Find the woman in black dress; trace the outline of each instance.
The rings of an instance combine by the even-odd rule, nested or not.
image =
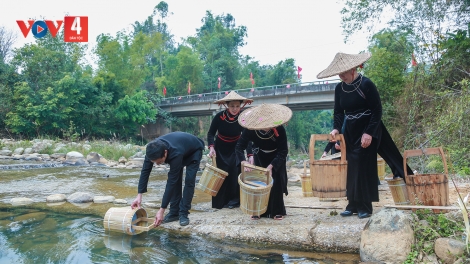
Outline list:
[[[339,75],[342,82],[337,85],[335,89],[334,120],[334,128],[331,132],[332,137],[339,133],[344,120],[346,120],[344,135],[346,146],[346,155],[348,163],[347,174],[347,194],[348,204],[341,216],[350,216],[357,213],[359,218],[369,217],[373,212],[372,202],[379,201],[379,197],[377,181],[378,176],[377,165],[377,154],[380,154],[398,177],[404,177],[403,164],[403,158],[381,120],[382,114],[382,107],[378,91],[374,83],[368,78],[357,72],[357,67],[359,67],[370,58],[371,54],[350,54],[338,53],[329,67],[317,75],[318,79]],[[408,167],[408,173],[413,174],[412,170]]]
[[[207,139],[210,151],[208,156],[212,157],[216,157],[217,168],[227,172],[228,174],[223,183],[216,196],[212,198],[212,207],[219,209],[226,207],[231,208],[239,207],[240,203],[239,199],[240,193],[238,181],[238,177],[240,173],[240,166],[236,162],[235,151],[235,147],[239,139],[243,129],[238,122],[238,118],[241,110],[246,103],[251,103],[253,100],[243,97],[232,91],[226,97],[214,102],[217,104],[226,106],[226,110],[217,113],[213,119],[207,135]],[[251,146],[247,151],[251,157]]]
[[[287,187],[287,181],[286,158],[288,153],[288,149],[286,132],[282,124],[286,123],[292,116],[292,112],[289,108],[282,105],[270,104],[263,104],[263,105],[250,109],[245,110],[240,116],[238,122],[245,128],[242,133],[241,137],[236,146],[237,164],[246,162],[243,151],[247,149],[249,141],[253,143],[254,165],[266,168],[273,178],[273,185],[271,189],[268,203],[267,210],[261,217],[265,217],[272,218],[276,220],[282,220],[286,214],[286,210],[284,205],[283,196],[288,194]],[[255,220],[261,216],[251,216]]]

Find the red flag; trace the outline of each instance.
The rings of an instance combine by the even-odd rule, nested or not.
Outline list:
[[[299,65],[297,71],[298,69],[298,79],[300,79],[300,73],[302,70],[302,69]]]
[[[167,90],[165,86],[164,85],[163,91],[163,95],[166,96]]]
[[[190,94],[191,90],[190,83],[188,80],[188,94]]]
[[[417,66],[417,62],[416,59],[414,55],[414,53],[412,53],[412,58],[411,62],[412,66]]]
[[[222,78],[218,77],[218,89],[222,88],[221,87],[221,79]]]
[[[255,83],[254,79],[251,79],[251,80],[252,85],[256,84]]]

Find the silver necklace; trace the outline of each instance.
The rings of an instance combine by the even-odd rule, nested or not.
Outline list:
[[[359,74],[360,78],[356,78],[357,80],[355,83],[354,81],[351,83],[347,85],[351,85],[355,88],[353,90],[349,91],[344,90],[343,83],[345,82],[341,82],[341,87],[343,91],[343,92],[348,93],[350,93],[355,91],[359,88],[362,81],[362,74]]]

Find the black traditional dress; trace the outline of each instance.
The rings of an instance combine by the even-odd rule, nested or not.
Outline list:
[[[240,126],[238,122],[238,115],[232,116],[227,109],[218,113],[213,119],[207,135],[207,139],[209,147],[213,145],[216,152],[216,159],[217,167],[222,170],[227,172],[228,174],[223,183],[216,196],[212,198],[212,207],[215,208],[220,209],[226,206],[238,207],[240,203],[240,191],[238,181],[238,177],[240,173],[240,164],[236,163],[235,147],[240,137],[243,127]],[[247,151],[248,155],[251,155],[251,146]]]
[[[243,152],[247,147],[250,140],[255,147],[253,150],[255,165],[265,168],[272,164],[273,166],[272,170],[273,184],[270,194],[267,211],[260,217],[268,217],[273,218],[277,215],[286,215],[286,211],[283,199],[283,194],[288,194],[287,187],[287,181],[286,158],[288,153],[288,149],[286,132],[283,126],[279,126],[266,132],[259,130],[251,130],[245,129],[242,134],[240,139],[236,146],[237,162],[238,165],[245,160]]]
[[[347,198],[349,202],[346,210],[356,213],[360,211],[372,214],[372,201],[379,201],[379,197],[377,181],[378,177],[377,164],[377,151],[381,139],[382,131],[381,121],[382,111],[382,107],[379,95],[376,87],[371,80],[361,75],[359,75],[350,85],[343,82],[339,83],[335,89],[334,124],[334,128],[340,131],[345,118],[346,120],[344,135],[346,146],[346,157],[348,162],[347,173]],[[366,148],[361,147],[361,138],[364,133],[369,134],[372,138],[371,144]]]

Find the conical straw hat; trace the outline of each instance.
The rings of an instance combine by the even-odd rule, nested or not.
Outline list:
[[[252,108],[246,110],[241,113],[238,119],[238,121],[241,126],[251,130],[256,130],[267,129],[279,126],[289,121],[292,116],[292,110],[285,106],[277,104],[262,104],[262,105]]]
[[[249,103],[253,102],[253,99],[249,99],[242,96],[241,96],[234,91],[231,91],[230,93],[223,98],[218,100],[213,103],[218,104],[222,104],[226,103],[230,101],[243,101],[243,103]]]
[[[320,79],[330,77],[342,73],[359,66],[368,60],[372,55],[369,53],[354,54],[336,53],[335,57],[328,67],[317,75],[317,78]]]

